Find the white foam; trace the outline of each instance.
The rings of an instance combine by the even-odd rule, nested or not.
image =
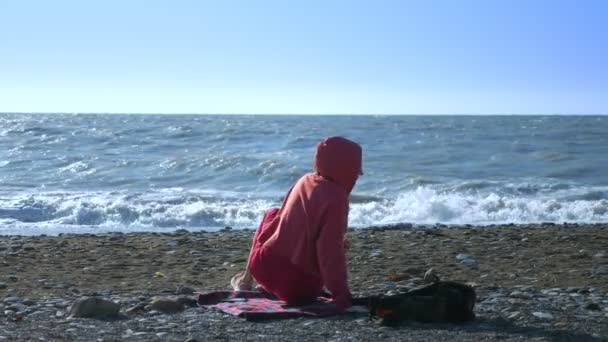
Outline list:
[[[281,197],[275,194],[264,194],[196,190],[188,191],[181,188],[170,188],[141,193],[115,192],[71,192],[23,193],[0,198],[0,234],[55,234],[65,232],[75,233],[117,231],[127,232],[140,231],[168,231],[183,228],[193,230],[214,230],[228,226],[238,229],[256,227],[265,209],[280,205]],[[568,196],[566,190],[529,197],[491,192],[468,191],[464,192],[438,190],[429,186],[420,186],[414,189],[402,192],[393,199],[383,199],[377,196],[354,195],[358,200],[352,202],[349,217],[349,226],[360,227],[407,222],[417,224],[445,223],[450,224],[483,224],[553,222],[577,222],[581,223],[608,222],[608,198],[584,199],[579,188]],[[601,191],[606,190],[598,188],[586,191]]]
[[[468,193],[442,192],[426,187],[419,187],[412,191],[401,193],[396,200],[351,205],[350,220],[351,225],[360,227],[364,226],[405,222],[424,224],[440,223],[461,224],[482,224],[553,222],[578,222],[583,223],[608,222],[608,200],[579,200],[569,201],[561,200],[555,194],[539,196],[531,198],[491,193],[467,192]]]

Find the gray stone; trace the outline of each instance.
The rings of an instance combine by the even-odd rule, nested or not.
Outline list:
[[[184,305],[179,301],[175,299],[169,298],[154,298],[150,306],[152,310],[154,310],[165,313],[176,313],[181,311],[184,309]]]
[[[24,299],[22,302],[24,305],[29,306],[36,305],[36,302],[32,300],[28,299]]]
[[[114,302],[96,297],[82,297],[84,298],[77,299],[72,306],[70,313],[73,317],[95,318],[110,317],[117,317],[120,310],[120,305]]]
[[[176,293],[178,295],[192,295],[195,291],[193,288],[186,286],[178,286]]]
[[[3,303],[8,304],[13,303],[22,302],[22,299],[18,297],[6,297],[3,301]]]
[[[593,274],[596,275],[608,275],[608,265],[600,265],[596,267],[595,267],[593,271]]]
[[[383,251],[379,249],[375,249],[377,250],[373,250],[370,254],[370,257],[379,257],[383,255]]]
[[[458,254],[456,257],[456,259],[460,261],[460,263],[467,265],[473,265],[478,263],[478,260],[472,256],[471,255],[463,254]]]
[[[7,288],[7,284],[5,283],[0,283],[0,289],[6,289]]]
[[[15,311],[15,312],[19,312],[24,311],[27,307],[26,305],[19,303],[15,303],[5,308],[8,310]]]
[[[541,312],[533,312],[532,315],[540,319],[547,320],[551,320],[553,319],[553,315],[549,313]]]

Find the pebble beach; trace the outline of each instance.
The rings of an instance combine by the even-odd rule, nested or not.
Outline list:
[[[392,341],[608,341],[608,225],[604,224],[545,224],[473,226],[414,226],[407,224],[348,230],[348,236],[352,243],[349,253],[350,284],[354,297],[404,291],[424,284],[423,274],[432,267],[442,279],[469,283],[477,291],[476,320],[465,325],[408,323],[396,328],[382,327],[364,313],[351,313],[337,317],[318,319],[303,318],[254,323],[195,306],[196,293],[228,289],[230,278],[245,266],[253,230],[233,230],[229,228],[216,232],[194,232],[179,230],[173,233],[116,233],[49,236],[0,236],[0,341],[278,341],[287,340],[310,341],[361,341],[382,339]],[[81,318],[75,303],[86,298],[99,298],[112,303],[117,314],[110,318]]]

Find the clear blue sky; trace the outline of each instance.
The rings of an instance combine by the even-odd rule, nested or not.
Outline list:
[[[325,1],[234,1],[226,0],[204,1],[114,1],[41,1],[16,0],[0,2],[0,112],[226,113],[390,113],[413,114],[439,113],[558,114],[608,113],[608,1],[513,0]]]

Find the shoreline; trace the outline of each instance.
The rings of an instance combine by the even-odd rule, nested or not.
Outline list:
[[[494,229],[519,227],[529,229],[557,227],[572,228],[595,228],[608,227],[608,222],[558,222],[546,221],[548,222],[511,223],[460,224],[462,223],[412,223],[408,222],[363,226],[365,227],[353,226],[348,227],[348,232],[371,230],[414,230],[437,229]],[[117,230],[113,228],[108,229],[102,228],[91,228],[86,225],[82,232],[68,231],[70,232],[42,233],[47,228],[35,230],[42,232],[34,234],[11,234],[1,233],[0,238],[21,237],[25,238],[34,237],[51,237],[84,236],[123,235],[141,234],[143,235],[150,234],[154,235],[159,234],[163,235],[172,234],[199,234],[225,232],[231,231],[234,232],[250,232],[255,230],[255,227],[234,228],[229,226],[210,228],[203,228],[189,229],[181,227],[167,228],[155,228],[148,230],[145,228],[138,228],[134,230],[126,231]],[[0,232],[3,230],[0,225]]]
[[[199,340],[264,339],[281,340],[288,337],[308,341],[337,338],[363,340],[383,335],[389,340],[398,340],[405,336],[418,340],[468,341],[498,338],[506,340],[536,339],[549,341],[555,338],[602,341],[608,336],[608,252],[608,224],[546,224],[466,226],[436,225],[424,228],[408,224],[350,229],[348,233],[352,246],[348,254],[351,290],[356,297],[412,288],[423,284],[423,273],[433,267],[442,279],[470,283],[478,293],[475,322],[462,326],[408,324],[396,329],[381,328],[363,316],[326,319],[294,319],[256,325],[243,320],[192,307],[177,314],[161,314],[146,310],[136,314],[126,312],[139,302],[148,303],[156,296],[176,296],[177,288],[189,288],[199,292],[228,289],[230,278],[245,266],[253,230],[224,229],[216,232],[130,233],[68,234],[57,236],[0,236],[0,322],[7,327],[0,331],[0,340],[19,340],[42,337],[48,340],[91,340],[93,335],[102,340],[156,340],[185,341],[188,337]],[[115,322],[86,319],[67,319],[69,307],[78,297],[94,295],[120,302],[125,318]],[[159,322],[172,329],[149,330]],[[81,326],[97,326],[95,335]]]

